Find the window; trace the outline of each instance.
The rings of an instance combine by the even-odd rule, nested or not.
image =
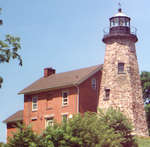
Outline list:
[[[62,105],[65,106],[68,104],[68,92],[62,92]]]
[[[33,97],[32,100],[32,111],[36,111],[38,108],[38,98],[37,97]]]
[[[54,118],[52,117],[48,118],[46,118],[46,127],[51,126],[55,125],[54,124]]]
[[[104,100],[109,100],[110,94],[110,89],[105,89],[105,95]]]
[[[118,73],[124,73],[124,63],[118,63]]]
[[[96,89],[97,84],[96,83],[96,79],[94,77],[91,82],[91,85],[93,89]]]
[[[37,117],[32,117],[31,119],[32,121],[36,121],[37,119]]]
[[[63,114],[62,117],[62,122],[66,122],[68,118],[68,115],[67,114]]]

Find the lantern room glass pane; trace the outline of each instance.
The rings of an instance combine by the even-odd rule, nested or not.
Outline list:
[[[119,26],[119,18],[114,18],[115,26]]]
[[[111,27],[123,26],[130,27],[130,19],[126,17],[115,17],[111,19],[110,22],[110,27],[113,28]]]
[[[119,18],[119,26],[125,26],[125,18]]]

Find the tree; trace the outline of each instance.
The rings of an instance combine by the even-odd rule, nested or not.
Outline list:
[[[5,38],[5,40],[4,41],[0,40],[0,63],[8,63],[12,60],[10,59],[17,59],[19,61],[19,65],[22,66],[22,59],[18,52],[21,48],[20,42],[20,38],[19,37],[15,37],[10,35],[6,35]],[[0,88],[3,82],[3,79],[0,75]],[[2,20],[0,20],[0,24],[2,24]],[[0,9],[0,13],[1,11],[3,9]]]
[[[143,98],[146,103],[149,103],[150,97],[150,72],[144,71],[143,71],[140,76],[141,78],[141,82],[143,94]]]
[[[137,146],[136,141],[133,135],[132,134],[133,127],[131,122],[127,118],[120,110],[120,109],[107,108],[109,109],[106,111],[104,111],[100,110],[99,117],[100,121],[104,123],[105,124],[107,124],[108,128],[109,129],[113,129],[114,133],[119,135],[120,137],[118,138],[122,141],[120,141],[121,146],[126,147],[130,146],[135,147]]]
[[[8,147],[37,147],[38,144],[39,146],[39,139],[38,135],[33,132],[31,127],[30,126],[26,126],[21,124],[17,124],[18,128],[18,131],[15,133],[14,133],[12,138],[9,138],[9,140],[7,146]]]

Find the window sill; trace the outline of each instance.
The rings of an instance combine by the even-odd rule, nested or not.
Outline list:
[[[118,74],[127,74],[124,72],[118,72]]]
[[[109,98],[105,98],[102,100],[107,101],[109,100]]]
[[[32,117],[31,119],[32,121],[36,121],[37,119],[37,117]]]
[[[32,112],[37,112],[38,109],[34,109],[36,110],[32,110]]]

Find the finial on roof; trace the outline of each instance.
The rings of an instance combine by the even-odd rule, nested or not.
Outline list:
[[[118,12],[122,13],[120,12],[122,12],[121,3],[119,1],[118,5],[119,7]]]

